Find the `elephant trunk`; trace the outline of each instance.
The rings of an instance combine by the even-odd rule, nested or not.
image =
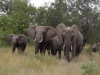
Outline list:
[[[36,41],[40,43],[44,40],[43,39],[42,35],[37,35],[34,40],[35,43]]]
[[[70,55],[71,45],[71,41],[67,40],[69,41],[65,41],[64,46],[64,53],[66,60],[68,60],[69,63],[70,61]]]

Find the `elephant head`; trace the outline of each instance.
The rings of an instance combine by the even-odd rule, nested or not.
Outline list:
[[[16,34],[10,34],[7,36],[7,40],[11,43],[13,42],[13,36]]]
[[[76,43],[78,33],[78,29],[76,25],[72,25],[71,27],[67,27],[63,24],[59,24],[56,28],[57,32],[57,35],[60,41],[64,46],[64,54],[67,58],[69,62],[70,57],[69,59],[69,52],[72,46],[72,57],[76,56],[75,55]]]
[[[13,34],[9,34],[7,37],[7,39],[10,43],[15,44],[17,43],[20,44],[27,41],[26,36],[22,34],[17,35]]]
[[[35,41],[40,42],[45,41],[43,42],[47,42],[48,41],[56,35],[56,31],[55,28],[54,28],[51,26],[30,26],[27,30],[28,35]]]

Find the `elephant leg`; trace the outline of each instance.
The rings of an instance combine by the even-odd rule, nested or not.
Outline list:
[[[44,55],[46,51],[46,47],[47,47],[45,43],[43,46],[42,52]]]
[[[66,48],[66,45],[64,49],[65,53],[64,52],[66,60],[68,60],[69,63],[70,61],[70,49]],[[70,47],[69,46],[69,48],[70,48]]]
[[[40,47],[40,52],[41,54],[45,54],[46,49],[46,45],[43,41],[41,44],[40,42],[39,49]]]
[[[43,46],[38,47],[40,48],[40,54],[42,54]]]
[[[75,52],[75,58],[77,55],[78,57],[80,52],[78,51],[81,49],[77,48]]]
[[[54,50],[54,55],[57,55],[57,49]]]
[[[61,50],[58,50],[58,57],[60,60],[61,56]]]
[[[20,47],[17,47],[18,51],[19,54],[20,52]]]
[[[82,46],[80,46],[77,50],[77,56],[79,56],[79,55],[82,51]]]
[[[51,54],[54,55],[55,55],[54,50],[55,49],[51,49]]]
[[[75,43],[73,44],[72,45],[72,53],[71,51],[72,55],[72,60],[75,56],[76,47],[76,43]]]
[[[48,54],[50,57],[50,50],[48,50]]]
[[[13,45],[12,52],[13,54],[15,51],[16,47],[17,46]]]
[[[19,52],[22,53],[25,51],[26,46],[21,46]]]
[[[66,49],[64,46],[63,51],[65,57],[65,53]]]
[[[26,48],[26,46],[24,46],[22,50],[22,52],[24,52]]]

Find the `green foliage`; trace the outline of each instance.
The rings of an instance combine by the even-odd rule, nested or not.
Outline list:
[[[12,3],[11,10],[8,11],[11,13],[4,15],[0,16],[0,32],[1,30],[0,35],[3,35],[1,36],[0,37],[1,38],[0,41],[7,43],[8,42],[4,42],[6,41],[6,36],[9,34],[23,34],[27,35],[26,32],[26,31],[30,24],[34,24],[35,22],[34,23],[35,19],[34,21],[35,16],[36,8],[32,6],[27,4],[27,1],[17,0],[13,0]],[[3,40],[1,39],[5,39],[5,41]],[[6,2],[5,4],[7,4]]]
[[[47,10],[45,7],[40,7],[38,8],[37,9],[35,19],[36,24],[39,25],[46,25],[46,22]]]
[[[84,70],[85,70],[83,74],[84,75],[99,75],[100,73],[99,72],[100,68],[96,67],[94,63],[93,62],[89,62],[87,63],[81,66],[83,67],[80,67]]]
[[[55,3],[51,3],[51,5],[48,9],[47,22],[47,24],[52,26],[55,27],[60,23],[61,23],[65,22],[63,23],[67,22],[63,19],[65,18],[69,18],[67,17],[66,17],[68,13],[67,12],[67,5],[65,1],[63,0],[56,0]]]

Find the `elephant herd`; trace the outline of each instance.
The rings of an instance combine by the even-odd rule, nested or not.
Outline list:
[[[48,51],[48,55],[52,54],[53,55],[55,56],[57,53],[58,51],[58,58],[61,58],[61,53],[63,49],[65,59],[69,62],[74,58],[78,56],[79,56],[79,55],[83,48],[83,38],[84,40],[83,36],[76,25],[72,25],[71,28],[69,25],[68,27],[62,23],[60,24],[58,24],[56,28],[55,28],[51,26],[34,26],[36,25],[31,26],[27,29],[27,33],[31,39],[35,40],[34,41],[35,49],[35,54],[42,53],[40,54],[45,54],[46,50]],[[13,47],[12,48],[12,52],[15,52],[15,48],[17,48],[19,53],[20,53],[24,52],[27,45],[27,37],[25,35],[21,34],[17,35],[13,34],[9,34],[7,37],[7,40],[12,43]]]

